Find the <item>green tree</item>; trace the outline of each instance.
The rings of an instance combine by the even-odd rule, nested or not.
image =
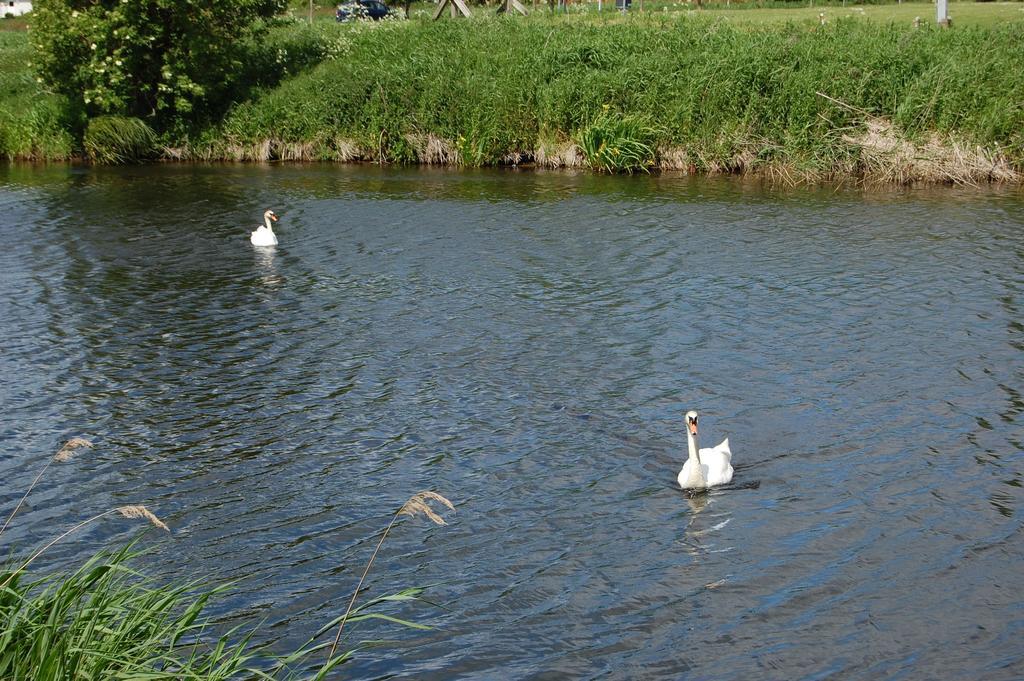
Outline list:
[[[121,114],[147,119],[159,129],[184,126],[222,111],[252,75],[250,54],[266,27],[266,21],[282,11],[285,0],[36,0],[31,27],[39,76],[52,88],[84,108],[86,115]]]

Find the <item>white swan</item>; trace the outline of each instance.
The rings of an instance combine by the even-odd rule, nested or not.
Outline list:
[[[681,489],[701,489],[730,482],[733,476],[728,438],[714,448],[699,449],[698,430],[698,414],[694,411],[688,411],[685,416],[687,427],[687,433],[689,456],[677,478]]]
[[[271,220],[277,221],[278,217],[273,210],[267,210],[264,214],[264,225],[259,227],[251,233],[250,240],[253,245],[262,246],[273,246],[278,244],[278,240],[271,226]]]

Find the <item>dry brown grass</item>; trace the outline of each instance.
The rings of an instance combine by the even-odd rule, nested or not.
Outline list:
[[[336,137],[332,141],[332,148],[334,152],[334,158],[340,162],[351,162],[365,159],[366,155],[358,143],[346,138]]]
[[[64,444],[52,458],[58,462],[66,462],[72,459],[75,455],[76,450],[83,448],[93,448],[92,442],[83,438],[75,437],[64,443]]]
[[[867,183],[890,184],[941,183],[967,185],[976,185],[986,182],[1020,182],[1023,178],[999,151],[967,143],[951,134],[943,135],[933,132],[923,139],[912,140],[888,119],[878,116],[818,91],[817,95],[838,107],[854,114],[861,121],[852,128],[839,131],[841,140],[850,147],[852,160],[847,166],[835,170],[834,174],[855,177]]]
[[[154,525],[166,531],[170,531],[166,524],[144,506],[140,505],[128,505],[109,509],[80,522],[48,542],[36,551],[23,563],[17,569],[13,570],[3,584],[0,584],[0,589],[6,587],[16,576],[22,572],[41,555],[51,547],[73,533],[90,524],[115,513],[119,514],[126,518],[133,519],[141,518],[145,519]]]
[[[0,530],[0,536],[6,530],[15,516],[23,505],[28,496],[48,469],[53,462],[63,463],[69,461],[75,456],[75,452],[81,448],[92,448],[93,444],[88,440],[78,437],[74,437],[64,443],[62,447],[51,457],[37,475],[4,523]]]
[[[518,166],[522,164],[530,163],[534,161],[534,155],[528,152],[514,151],[504,155],[501,160],[501,165],[508,166]]]
[[[167,161],[191,161],[214,162],[220,161],[239,162],[266,163],[274,161],[291,162],[309,162],[326,160],[345,163],[371,159],[372,155],[364,150],[358,143],[348,138],[337,136],[301,141],[287,141],[269,138],[250,143],[242,143],[232,140],[210,146],[163,147],[161,159]]]
[[[815,164],[812,158],[805,164],[788,157],[770,140],[744,139],[732,145],[731,156],[720,156],[701,149],[667,146],[657,148],[655,167],[660,170],[709,175],[756,175],[773,184],[791,186],[816,182],[853,180],[869,184],[891,184],[940,183],[966,185],[1024,182],[1024,177],[999,150],[970,144],[951,135],[932,134],[925,139],[911,140],[891,122],[821,94],[836,105],[854,111],[861,123],[832,133],[849,150],[828,164]],[[390,159],[381,156],[384,148],[369,150],[349,138],[334,136],[305,141],[284,141],[270,138],[248,144],[230,141],[211,147],[164,148],[164,160],[228,161],[265,163],[270,161],[299,162],[326,160],[341,162],[373,161],[387,164]],[[516,166],[529,163],[539,168],[580,169],[589,166],[583,149],[572,140],[540,140],[533,151],[512,151],[501,157],[501,165]],[[428,132],[404,135],[417,163],[458,168],[466,163],[456,142]]]
[[[784,163],[769,163],[762,166],[758,171],[767,179],[770,184],[794,187],[801,184],[820,181],[825,178],[815,172],[800,171]]]
[[[428,501],[437,501],[451,510],[455,510],[453,503],[441,494],[431,491],[422,491],[410,497],[394,515],[382,534],[357,584],[347,609],[339,624],[336,636],[332,645],[325,663],[325,667],[329,666],[334,656],[345,625],[352,611],[366,577],[384,541],[395,524],[401,516],[415,517],[422,514],[437,525],[446,525],[445,521],[429,506]]]
[[[694,173],[696,169],[695,165],[689,154],[685,149],[677,147],[662,147],[657,150],[658,163],[658,167],[663,170],[681,171],[690,174]]]
[[[269,143],[272,157],[282,161],[291,162],[303,162],[317,159],[316,153],[319,147],[317,141],[289,142],[277,141]]]
[[[271,151],[273,146],[271,140],[266,139],[255,143],[244,144],[233,142],[229,142],[223,146],[221,150],[204,150],[204,160],[213,160],[209,156],[215,157],[220,156],[222,160],[241,162],[268,162],[271,158]]]
[[[569,141],[563,142],[545,142],[541,141],[534,153],[534,158],[537,166],[547,168],[566,168],[573,169],[586,167],[587,163],[585,155],[581,147],[574,142]]]
[[[171,147],[163,146],[160,155],[161,160],[174,161],[182,161],[188,159],[188,149],[185,147]]]
[[[398,511],[397,515],[406,515],[414,517],[422,513],[430,520],[436,524],[441,525],[446,525],[446,521],[429,507],[427,502],[431,500],[437,501],[453,511],[456,509],[450,500],[435,492],[431,491],[424,491],[412,496]]]
[[[123,517],[131,519],[142,518],[147,520],[156,527],[169,532],[169,527],[143,505],[127,505],[116,509]]]
[[[962,185],[976,185],[989,182],[1021,182],[1021,176],[999,152],[966,143],[951,136],[942,137],[933,133],[919,143],[909,140],[890,121],[872,116],[864,121],[862,130],[842,136],[842,140],[859,151],[859,166],[857,174],[868,182],[891,183],[905,185],[917,183],[946,183]]]
[[[412,147],[417,159],[421,163],[431,165],[456,166],[462,165],[462,156],[456,143],[451,140],[428,133],[429,134],[405,134],[405,139]]]

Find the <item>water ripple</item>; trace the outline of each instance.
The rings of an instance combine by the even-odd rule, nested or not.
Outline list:
[[[218,612],[230,623],[263,617],[265,641],[286,652],[340,612],[389,514],[413,491],[434,487],[460,503],[449,528],[406,522],[390,537],[368,585],[372,593],[427,583],[445,608],[401,611],[439,628],[427,633],[366,625],[357,635],[398,641],[366,652],[350,668],[355,676],[427,678],[1018,678],[1024,674],[1022,536],[1024,205],[1018,195],[959,191],[802,191],[774,194],[740,182],[364,168],[191,166],[120,169],[0,168],[0,237],[3,420],[0,424],[0,503],[11,507],[53,449],[73,434],[94,438],[97,449],[49,472],[5,538],[25,547],[79,517],[127,501],[151,504],[175,529],[152,556],[152,569],[167,577],[240,580]],[[738,487],[690,499],[673,487],[684,450],[681,411],[700,408],[709,440],[731,437]],[[53,555],[59,563],[133,531],[113,522],[80,535]],[[254,251],[244,237],[269,205],[282,214],[280,248]]]

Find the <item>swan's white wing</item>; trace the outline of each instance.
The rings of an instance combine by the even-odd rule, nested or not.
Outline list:
[[[731,451],[729,447],[728,437],[718,445],[712,448],[702,448],[699,452],[702,462],[707,458],[715,459],[722,458],[727,462],[731,462]]]
[[[733,478],[733,470],[731,464],[731,453],[727,438],[715,448],[705,448],[700,450],[699,455],[705,469],[705,475],[708,487],[728,483]]]
[[[276,236],[269,230],[263,226],[251,233],[250,240],[252,244],[259,246],[269,246],[276,245],[278,242]]]

